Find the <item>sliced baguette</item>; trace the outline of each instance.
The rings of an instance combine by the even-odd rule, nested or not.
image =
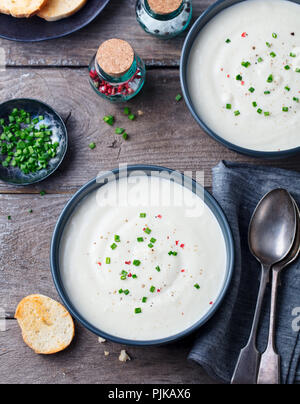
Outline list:
[[[72,318],[66,309],[59,303],[43,295],[30,295],[22,300],[19,304],[16,310],[15,316],[22,331],[22,335],[25,343],[38,354],[53,354],[61,351],[68,347],[72,341],[75,333],[74,324]]]
[[[1,3],[5,6],[2,8],[8,10],[8,14],[10,14],[15,17],[20,18],[28,18],[36,14],[46,5],[48,0],[2,0]]]
[[[7,14],[8,14],[9,16],[10,12],[7,5],[7,0],[0,0],[0,13]]]
[[[55,21],[63,19],[69,17],[74,14],[78,11],[86,4],[87,0],[48,0],[47,4],[38,14],[38,16],[48,21]]]

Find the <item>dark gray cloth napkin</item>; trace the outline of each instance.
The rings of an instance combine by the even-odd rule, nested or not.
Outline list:
[[[300,173],[274,168],[262,167],[226,162],[222,162],[213,169],[213,194],[225,212],[231,227],[235,241],[236,255],[235,272],[227,296],[214,317],[198,332],[194,346],[188,358],[197,362],[212,376],[228,383],[231,379],[240,350],[247,342],[251,327],[259,287],[260,267],[249,251],[247,240],[249,221],[257,203],[267,192],[275,188],[285,188],[291,193],[300,206]],[[297,328],[292,326],[297,316],[293,316],[293,310],[298,307],[298,328],[300,324],[300,258],[295,263],[289,266],[282,274],[282,285],[279,291],[279,296],[277,320],[277,344],[278,350],[282,357],[282,383],[289,384],[300,382],[300,333]],[[268,319],[270,303],[270,287],[268,287],[258,340],[258,347],[262,352],[265,348],[268,334]]]

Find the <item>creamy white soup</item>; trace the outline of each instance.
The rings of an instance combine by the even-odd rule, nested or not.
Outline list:
[[[60,251],[60,264],[63,283],[70,299],[81,315],[93,325],[105,332],[118,337],[134,340],[153,340],[172,336],[189,328],[202,318],[213,306],[224,284],[227,262],[226,248],[223,234],[214,215],[201,198],[188,189],[174,183],[170,189],[170,180],[153,177],[150,184],[146,176],[120,180],[106,184],[84,199],[72,215],[64,231]],[[119,192],[119,199],[116,204],[116,193]]]
[[[188,86],[193,104],[198,114],[209,128],[227,141],[244,148],[263,151],[276,151],[300,147],[300,5],[286,0],[248,0],[227,8],[212,19],[198,35],[191,51],[188,64]]]

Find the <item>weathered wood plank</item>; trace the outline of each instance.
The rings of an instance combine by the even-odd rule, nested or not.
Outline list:
[[[6,54],[6,62],[8,66],[87,66],[92,56],[96,51],[100,43],[107,39],[114,37],[119,37],[129,41],[134,47],[136,51],[145,61],[148,65],[165,66],[178,66],[180,58],[180,53],[185,34],[178,38],[167,41],[163,41],[152,37],[146,34],[139,25],[136,20],[135,11],[135,0],[111,0],[111,2],[97,20],[81,31],[70,36],[53,41],[32,44],[10,42],[6,40],[0,39],[0,48],[3,48]],[[200,15],[208,6],[213,3],[213,0],[193,0],[194,14],[194,19]]]
[[[177,70],[157,69],[149,71],[145,88],[139,96],[129,103],[133,113],[142,110],[144,114],[131,123],[122,112],[124,105],[113,105],[99,98],[90,87],[86,69],[10,69],[0,74],[0,101],[16,97],[31,97],[40,99],[55,107],[67,121],[70,143],[69,151],[63,164],[57,173],[40,185],[23,189],[8,186],[0,181],[0,192],[37,192],[42,188],[52,193],[73,192],[90,179],[96,176],[100,171],[117,167],[119,163],[137,164],[141,163],[161,165],[180,170],[204,170],[206,186],[211,187],[211,168],[223,159],[278,166],[291,169],[299,169],[299,158],[295,157],[280,161],[263,161],[239,155],[227,149],[214,141],[202,131],[192,118],[184,102],[176,103],[175,97],[180,91],[179,75]],[[120,136],[114,134],[114,129],[104,123],[102,119],[105,114],[113,114],[117,118],[116,126],[125,127],[131,139],[125,143]],[[88,146],[93,141],[98,145],[92,152]]]
[[[20,330],[15,320],[6,321],[7,327],[6,332],[0,332],[0,384],[26,383],[43,384],[134,384],[138,383],[145,384],[170,383],[183,384],[209,384],[214,382],[195,364],[187,361],[187,354],[192,342],[190,339],[182,342],[162,347],[143,348],[125,347],[108,342],[100,344],[96,336],[87,331],[82,326],[76,325],[76,336],[71,346],[65,351],[59,354],[51,356],[39,356],[33,353],[23,342]],[[132,360],[126,363],[121,363],[118,359],[120,351],[125,348]],[[110,356],[104,357],[104,351],[110,352]]]

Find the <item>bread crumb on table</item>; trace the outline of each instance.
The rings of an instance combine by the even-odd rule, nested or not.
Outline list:
[[[130,361],[131,359],[125,350],[122,350],[119,357],[119,361],[124,362]]]
[[[106,339],[99,337],[98,340],[99,343],[105,343],[106,341]]]
[[[109,356],[110,354],[110,352],[106,351],[104,351],[104,356]]]

